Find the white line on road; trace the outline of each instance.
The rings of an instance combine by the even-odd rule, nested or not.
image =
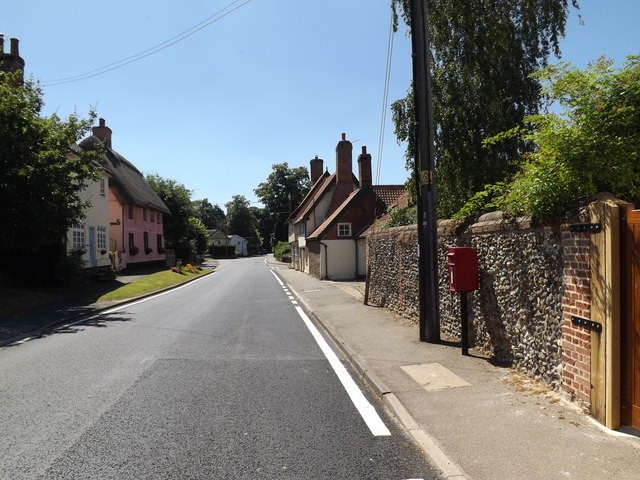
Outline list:
[[[375,409],[368,401],[364,395],[331,348],[311,321],[300,306],[296,306],[295,309],[304,322],[332,367],[353,403],[374,436],[391,436],[390,432],[383,422]]]

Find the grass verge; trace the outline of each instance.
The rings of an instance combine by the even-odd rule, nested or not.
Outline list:
[[[200,271],[197,273],[178,273],[171,270],[166,270],[154,274],[148,275],[116,289],[103,295],[98,298],[97,302],[115,301],[127,299],[151,293],[164,288],[179,284],[191,279],[203,275],[209,271]]]

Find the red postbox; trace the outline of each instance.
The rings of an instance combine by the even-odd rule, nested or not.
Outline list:
[[[447,255],[447,260],[449,284],[450,291],[462,292],[469,291],[473,291],[479,289],[478,262],[477,253],[472,247],[449,247]]]

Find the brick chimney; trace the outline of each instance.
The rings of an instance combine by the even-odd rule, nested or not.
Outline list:
[[[342,132],[342,138],[338,143],[336,147],[336,185],[334,194],[328,212],[329,216],[354,190],[352,167],[352,143],[346,139],[346,134]]]
[[[4,53],[4,35],[0,33],[0,71],[7,73],[12,72],[20,71],[20,80],[19,84],[22,85],[24,80],[24,72],[25,62],[19,54],[19,40],[15,38],[10,38],[10,53]]]
[[[111,144],[112,130],[106,126],[104,118],[99,118],[99,126],[95,127],[92,127],[92,131],[93,135],[99,139],[104,142],[107,147],[111,148]]]
[[[311,183],[313,186],[322,175],[323,171],[323,160],[316,155],[314,159],[311,159],[310,164],[310,175]]]
[[[362,153],[358,157],[359,177],[360,185],[361,187],[365,185],[371,186],[372,184],[371,155],[367,153],[367,147],[363,145],[362,149]]]

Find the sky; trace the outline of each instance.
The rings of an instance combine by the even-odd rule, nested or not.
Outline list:
[[[113,131],[112,147],[145,174],[155,174],[179,182],[192,191],[192,200],[205,198],[221,207],[238,193],[260,207],[254,189],[269,176],[273,164],[287,162],[290,167],[309,166],[309,160],[319,155],[330,172],[335,171],[335,147],[343,132],[354,145],[354,165],[363,145],[372,155],[373,176],[382,184],[403,184],[406,178],[404,147],[396,142],[388,103],[405,96],[412,74],[410,42],[404,26],[394,35],[387,104],[384,99],[390,20],[390,0],[127,0],[92,2],[84,0],[19,0],[1,2],[0,32],[5,34],[5,51],[9,50],[9,38],[18,38],[27,76],[42,82],[46,116],[54,113],[63,118],[74,112],[85,118],[93,108]],[[562,59],[582,68],[604,54],[620,65],[628,54],[640,54],[640,0],[580,0],[582,24],[573,8],[562,45]],[[383,112],[387,114],[382,138]]]

